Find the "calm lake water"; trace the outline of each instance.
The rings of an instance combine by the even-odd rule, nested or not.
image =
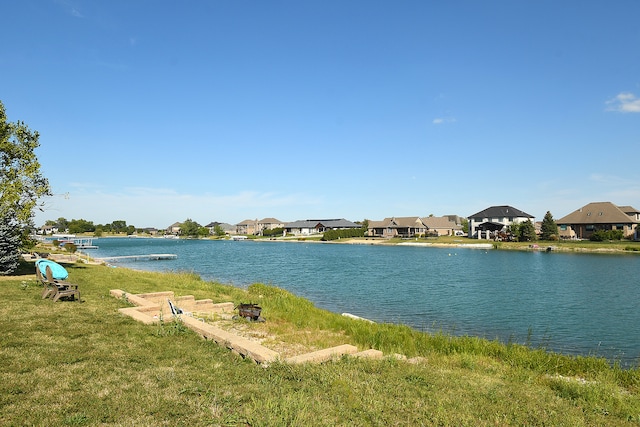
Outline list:
[[[640,359],[640,257],[632,255],[611,255],[527,252],[405,246],[343,245],[336,244],[236,241],[105,238],[93,240],[100,249],[87,251],[93,257],[163,253],[177,254],[177,260],[119,263],[114,265],[153,271],[193,271],[205,279],[244,287],[256,282],[271,284],[313,301],[316,306],[338,313],[347,312],[379,322],[402,323],[423,331],[477,336],[539,346],[567,354],[596,355],[621,362],[623,366],[637,366]]]

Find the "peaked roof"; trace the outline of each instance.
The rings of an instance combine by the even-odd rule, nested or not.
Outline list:
[[[362,226],[352,222],[345,219],[310,219],[308,220],[300,220],[285,224],[285,228],[314,228],[320,224],[326,228],[358,228]]]
[[[210,228],[212,228],[216,226],[219,226],[225,229],[235,228],[235,226],[231,224],[227,223],[223,223],[215,221],[205,225],[205,227]]]
[[[424,223],[420,217],[393,217],[390,221],[390,225],[397,227],[424,227]]]
[[[280,224],[283,222],[275,218],[265,218],[263,219],[258,221],[258,223],[263,224]]]
[[[422,222],[430,229],[461,229],[461,226],[452,221],[447,217],[426,217],[422,218]]]
[[[610,202],[592,202],[556,221],[559,224],[598,224],[621,223],[629,223],[636,222],[624,211],[619,207]],[[625,208],[631,208],[628,206]]]
[[[502,217],[519,217],[534,218],[534,216],[508,205],[501,206],[493,206],[486,209],[475,214],[469,216],[469,218],[479,218]]]
[[[627,214],[635,214],[640,213],[640,211],[639,210],[634,208],[631,206],[618,206],[618,208],[622,211]]]
[[[409,228],[424,227],[424,224],[421,218],[416,216],[417,217],[389,217],[385,218],[381,221],[369,221],[369,228]]]
[[[235,225],[254,225],[256,224],[256,220],[248,219],[247,219]]]

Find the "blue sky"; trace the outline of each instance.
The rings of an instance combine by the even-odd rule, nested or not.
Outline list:
[[[509,204],[541,219],[548,210],[558,219],[593,200],[640,207],[640,24],[640,1],[624,0],[614,2],[554,1],[245,1],[21,0],[3,4],[3,54],[0,60],[0,96],[10,121],[22,120],[41,135],[37,155],[55,193],[36,216],[38,226],[48,219],[87,219],[99,225],[121,219],[138,227],[163,227],[190,218],[204,225],[212,221],[236,223],[249,218],[275,217],[283,221],[313,218],[381,219],[389,216],[470,215],[493,205]]]

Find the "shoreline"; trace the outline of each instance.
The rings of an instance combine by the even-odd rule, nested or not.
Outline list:
[[[246,242],[270,242],[303,243],[341,244],[362,245],[403,246],[449,248],[466,248],[470,249],[520,251],[530,252],[587,253],[618,255],[627,254],[631,255],[636,254],[640,255],[640,242],[630,241],[626,242],[622,241],[618,244],[597,242],[591,244],[600,244],[605,246],[589,247],[578,242],[498,242],[465,238],[467,241],[457,238],[453,242],[439,241],[435,238],[433,242],[405,239],[400,241],[384,238],[370,237],[350,238],[328,241],[319,240],[321,235],[314,236],[295,237],[257,238],[246,239]],[[150,239],[164,239],[164,237],[156,236],[138,236],[109,235],[92,238],[101,239],[121,238]],[[230,241],[230,238],[198,238],[197,240],[215,240]],[[84,258],[89,258],[94,261],[90,253],[82,252],[79,248],[78,252]],[[180,238],[188,241],[192,238]],[[634,249],[626,249],[630,246]],[[637,244],[637,248],[632,247]]]

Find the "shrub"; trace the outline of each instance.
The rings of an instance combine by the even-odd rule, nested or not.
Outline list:
[[[267,229],[263,230],[263,236],[267,237],[278,236],[282,236],[284,231],[284,228],[280,227],[281,228]]]
[[[357,228],[355,229],[328,230],[324,232],[322,239],[323,241],[327,241],[336,240],[341,238],[364,237],[365,230],[362,228]]]
[[[620,240],[623,238],[623,234],[622,230],[595,230],[590,237],[590,241],[597,241],[599,242],[609,240]]]

